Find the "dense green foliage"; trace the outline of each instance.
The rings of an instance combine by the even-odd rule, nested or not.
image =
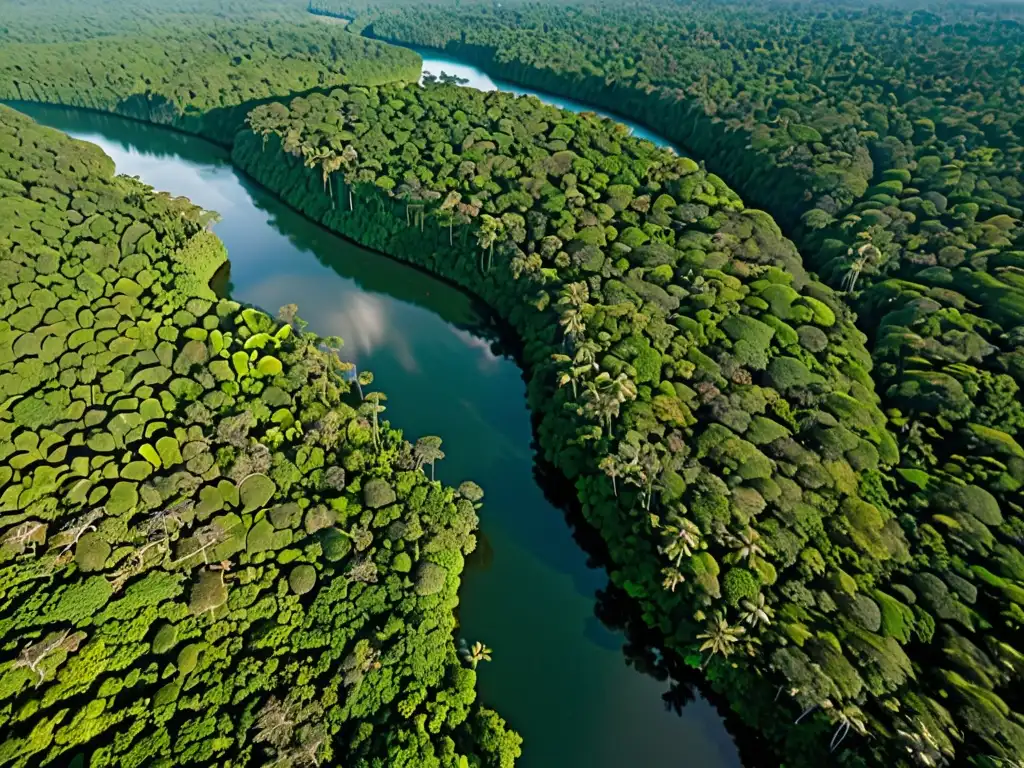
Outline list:
[[[884,487],[912,553],[905,591],[851,607],[868,625],[909,640],[923,696],[901,699],[900,714],[927,727],[927,736],[882,730],[924,761],[948,752],[963,738],[960,754],[1015,759],[1024,753],[1019,638],[1024,617],[1021,560],[1024,454],[1016,439],[1021,426],[1022,328],[1024,247],[1020,85],[1024,32],[1019,9],[1011,6],[905,10],[883,5],[836,7],[767,4],[583,3],[572,8],[513,2],[499,8],[475,3],[404,10],[401,3],[323,5],[359,16],[353,26],[380,37],[449,48],[511,79],[604,105],[645,122],[703,157],[745,195],[762,203],[791,229],[823,279],[847,293],[870,343],[880,393],[901,449],[900,463]],[[923,622],[917,638],[906,624],[912,615]],[[801,598],[822,607],[814,594]]]
[[[834,293],[805,274],[796,251],[764,213],[750,210],[717,178],[690,160],[629,137],[620,125],[546,106],[534,98],[439,86],[344,89],[257,108],[249,119],[255,134],[237,137],[233,157],[250,174],[323,223],[372,246],[417,262],[472,289],[496,306],[525,339],[531,401],[542,418],[539,430],[546,456],[576,482],[586,515],[610,544],[615,581],[636,597],[676,650],[703,664],[749,717],[813,761],[826,740],[800,745],[831,719],[877,730],[893,719],[886,706],[915,696],[919,684],[904,648],[930,634],[930,615],[903,605],[912,599],[889,585],[894,578],[912,585],[916,567],[885,490],[886,469],[899,460],[869,376],[870,360],[848,311]],[[828,704],[829,715],[802,730],[778,723],[777,713],[795,705],[771,705],[776,686],[784,683],[804,706]],[[902,620],[898,628],[871,620],[881,601]],[[730,662],[748,652],[753,658],[736,673]]]
[[[251,107],[268,99],[344,83],[375,84],[419,78],[420,58],[412,52],[343,33],[342,28],[304,19],[269,18],[239,22],[237,6],[205,3],[206,13],[190,13],[187,5],[179,15],[162,16],[155,5],[140,0],[128,8],[118,3],[115,13],[94,20],[103,35],[80,39],[75,12],[82,4],[74,0],[34,4],[50,18],[63,13],[66,25],[34,25],[32,15],[7,33],[19,42],[8,42],[0,35],[0,99],[48,102],[108,111],[181,129],[228,144]],[[126,12],[135,8],[138,17]]]
[[[829,757],[845,765],[1017,764],[1024,753],[1024,655],[1019,648],[1024,615],[1024,449],[1020,447],[1024,284],[1021,79],[1024,27],[1014,6],[901,10],[894,6],[586,1],[574,4],[322,0],[319,10],[353,17],[350,32],[452,50],[507,78],[618,110],[661,131],[718,172],[627,137],[620,126],[520,99],[441,86],[338,88],[257,108],[233,147],[236,163],[305,213],[344,234],[457,281],[489,300],[520,333],[544,452],[577,485],[585,513],[611,547],[613,580],[634,597],[670,647],[701,667],[743,717],[772,739],[790,765],[822,765]],[[33,97],[72,102],[95,69],[65,72],[60,48],[5,46],[0,59],[41,51],[37,64],[61,85]],[[419,599],[443,589],[437,565],[398,558],[394,570],[409,574]],[[314,595],[326,582],[297,567],[281,571],[284,595]],[[103,568],[111,542],[84,537],[74,565],[84,573]],[[823,282],[806,272],[799,255],[766,214],[746,209],[723,179],[787,226]],[[222,599],[218,581],[197,577],[192,597],[204,604]],[[394,488],[366,483],[365,507],[392,504]],[[196,119],[209,120],[221,103],[190,89]],[[133,32],[132,41],[178,38],[193,46],[184,21],[176,33]],[[169,59],[153,69],[168,85],[176,63]],[[252,16],[278,24],[274,10],[261,2]],[[91,45],[99,65],[115,51],[108,43]],[[217,127],[222,141],[237,122],[237,111]],[[248,41],[252,29],[237,25],[227,38]],[[344,35],[317,29],[344,52]],[[272,523],[257,530],[256,541],[273,540]]]
[[[429,480],[421,465],[437,453],[413,447],[381,418],[383,394],[357,395],[343,377],[337,339],[318,339],[285,307],[280,321],[212,294],[208,278],[226,260],[222,244],[205,228],[211,214],[120,176],[103,153],[0,106],[0,606],[0,765],[213,766],[339,764],[350,766],[512,766],[519,744],[497,715],[475,704],[475,670],[456,655],[453,612],[464,555],[474,548],[480,489],[469,482],[464,493]]]

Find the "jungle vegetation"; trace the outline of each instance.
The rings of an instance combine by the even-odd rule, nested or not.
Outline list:
[[[959,426],[909,393],[885,414],[872,377],[872,358],[842,296],[806,272],[796,249],[766,214],[746,207],[721,179],[689,159],[630,137],[620,124],[543,105],[538,99],[435,85],[341,89],[256,108],[234,146],[235,163],[313,218],[372,247],[419,263],[472,289],[498,308],[526,341],[525,357],[544,455],[576,483],[586,516],[610,545],[614,581],[636,598],[672,648],[704,669],[750,723],[778,741],[788,764],[818,765],[837,749],[850,765],[952,760],[955,755],[1016,760],[1024,743],[1015,697],[1024,659],[1014,646],[1021,624],[1020,515],[1014,497],[1024,466],[1011,433],[1021,407],[1013,374],[995,369]],[[941,462],[914,452],[916,433],[942,444],[954,429],[965,443],[945,446]],[[901,370],[927,378],[913,360]]]
[[[490,302],[519,333],[544,455],[575,483],[585,515],[610,545],[613,580],[638,601],[646,620],[784,754],[785,765],[1017,765],[1024,753],[1024,521],[1021,380],[1024,375],[1021,76],[1024,29],[1015,6],[675,2],[447,3],[322,1],[313,9],[352,18],[347,34],[446,48],[510,79],[618,110],[664,133],[701,163],[631,138],[621,125],[504,94],[484,94],[442,83],[342,85],[254,108],[232,151],[236,164],[307,215],[360,242],[453,279]],[[796,241],[804,258],[768,214],[747,207],[735,190],[770,212]],[[54,89],[46,100],[79,97]]]
[[[166,4],[142,0],[130,7],[138,13],[127,13],[123,4],[84,3],[77,0],[62,0],[30,6],[25,23],[12,24],[0,38],[0,99],[47,102],[107,111],[195,133],[227,145],[251,108],[265,100],[345,83],[380,84],[397,80],[414,81],[420,76],[421,60],[414,52],[343,33],[342,28],[312,21],[309,15],[295,19],[271,13],[274,3],[254,3],[252,19],[229,1],[186,4],[171,16],[160,9]],[[67,14],[62,24],[51,24],[55,14]],[[11,2],[0,3],[0,19]],[[204,14],[192,9],[206,7]],[[86,14],[84,23],[77,12]]]
[[[113,162],[96,147],[39,126],[8,107],[0,107],[0,728],[0,765],[142,766],[199,765],[493,766],[509,767],[519,752],[519,737],[475,700],[476,663],[489,657],[482,644],[459,656],[453,636],[463,556],[473,550],[482,489],[468,480],[456,489],[432,481],[424,467],[439,457],[440,438],[424,437],[412,445],[381,416],[386,399],[361,371],[358,388],[339,352],[341,340],[312,335],[290,305],[276,318],[213,295],[208,281],[227,256],[208,226],[213,214],[114,173]]]

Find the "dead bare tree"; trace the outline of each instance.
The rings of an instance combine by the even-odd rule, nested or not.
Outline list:
[[[114,593],[119,592],[130,579],[146,570],[146,555],[155,548],[159,551],[169,551],[168,542],[162,538],[157,538],[133,550],[128,556],[120,568],[109,576],[108,580]]]
[[[14,662],[14,668],[26,668],[39,676],[35,686],[37,687],[45,680],[46,672],[41,666],[50,656],[60,650],[64,650],[68,653],[72,653],[77,650],[84,637],[84,633],[76,633],[72,634],[70,629],[51,633],[42,640],[25,647]]]
[[[225,530],[214,524],[210,524],[201,528],[195,533],[193,537],[199,544],[198,548],[173,561],[170,565],[178,565],[192,558],[201,553],[205,564],[209,565],[209,560],[207,554],[208,550],[224,542],[228,536],[229,530]]]
[[[293,707],[281,701],[275,696],[271,696],[264,704],[257,716],[255,727],[258,731],[253,740],[257,743],[267,743],[276,750],[281,751],[290,743],[296,724],[296,719]]]
[[[186,500],[170,507],[154,511],[148,518],[144,529],[145,533],[150,540],[162,536],[163,541],[169,541],[174,533],[179,532],[184,526],[183,516],[192,509],[193,505],[191,501]]]
[[[378,569],[376,563],[369,559],[362,559],[355,562],[349,570],[345,573],[345,577],[350,581],[356,581],[366,583],[376,583],[378,578]]]
[[[56,557],[59,560],[68,553],[72,551],[79,541],[86,533],[97,530],[96,524],[105,513],[105,506],[90,511],[78,517],[66,525],[53,539],[68,540]]]
[[[301,766],[309,765],[320,766],[318,753],[327,740],[327,731],[322,725],[305,725],[299,731],[296,745],[285,754],[291,764]]]
[[[0,545],[18,554],[24,553],[27,548],[31,548],[31,554],[35,555],[37,545],[45,543],[48,524],[38,521],[25,521],[5,532],[0,538]]]

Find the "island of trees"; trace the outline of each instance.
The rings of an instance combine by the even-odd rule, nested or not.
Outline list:
[[[201,103],[176,102],[180,114],[238,107],[220,133],[248,109],[247,124],[231,141],[237,165],[304,213],[354,240],[452,279],[490,302],[519,334],[542,451],[575,484],[585,517],[609,544],[612,580],[634,598],[669,650],[699,669],[790,766],[1018,765],[1024,750],[1024,521],[1021,380],[1024,375],[1024,247],[1020,88],[1024,25],[1011,7],[898,11],[894,7],[583,2],[572,7],[521,2],[412,5],[398,1],[315,5],[353,21],[333,37],[360,35],[451,49],[521,82],[606,103],[661,130],[702,162],[634,138],[619,124],[502,93],[485,94],[446,83],[402,84],[406,77],[326,82],[293,99],[271,100],[276,90]],[[470,704],[469,682],[461,715],[416,743],[440,759],[510,760],[515,746],[495,716]],[[382,478],[400,501],[402,470],[433,493],[444,492],[416,472],[416,454],[379,424],[377,400],[348,406],[364,414],[364,457],[394,445]],[[309,369],[266,345],[306,339],[266,319],[256,326],[213,308],[245,352],[248,331],[270,337],[246,359],[257,383],[263,350],[302,373],[277,372],[304,391]],[[451,649],[450,606],[433,615],[451,674],[468,675]],[[284,409],[308,433],[319,392]],[[453,530],[471,533],[457,513],[475,500],[464,491],[448,496]],[[12,560],[15,575],[53,551],[43,545]],[[302,450],[272,421],[285,438],[277,447],[296,468]],[[770,210],[798,245],[788,240],[770,215],[747,207],[733,188]],[[0,53],[0,67],[27,53],[20,43]],[[427,553],[428,562],[448,569],[453,590],[457,565]],[[353,755],[384,746],[352,736]],[[39,99],[79,98],[37,85]],[[125,83],[117,99],[139,96],[138,83]],[[282,504],[289,490],[264,469]],[[34,487],[19,468],[18,497]],[[398,596],[381,614],[404,616]],[[40,616],[50,604],[24,598]]]

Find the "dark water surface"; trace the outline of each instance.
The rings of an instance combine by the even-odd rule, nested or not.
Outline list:
[[[387,415],[411,439],[430,434],[442,435],[447,458],[436,466],[438,477],[449,484],[472,478],[486,490],[480,544],[469,563],[461,594],[461,632],[469,641],[482,640],[493,648],[494,661],[479,668],[482,700],[498,709],[526,739],[522,768],[733,768],[740,765],[735,746],[715,710],[699,697],[676,715],[661,700],[670,683],[636,671],[627,660],[622,633],[608,629],[596,616],[618,624],[617,601],[602,592],[608,583],[604,571],[589,567],[561,511],[548,502],[536,480],[524,383],[513,359],[496,352],[498,334],[487,310],[458,290],[416,270],[343,241],[303,218],[234,171],[225,152],[199,139],[123,119],[71,109],[14,104],[40,122],[99,145],[116,162],[117,170],[222,214],[215,231],[227,245],[231,263],[228,291],[233,298],[272,311],[294,301],[314,331],[345,338],[344,356],[376,374],[375,385],[388,394]]]

